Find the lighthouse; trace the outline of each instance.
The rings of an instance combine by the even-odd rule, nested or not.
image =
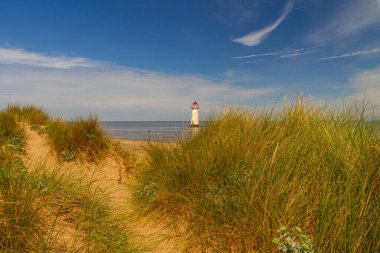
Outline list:
[[[191,124],[190,127],[193,128],[198,128],[199,126],[199,121],[198,116],[199,106],[197,102],[198,101],[194,101],[191,108],[192,108]]]

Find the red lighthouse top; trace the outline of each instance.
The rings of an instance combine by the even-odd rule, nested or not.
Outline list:
[[[192,109],[194,110],[195,109],[199,109],[199,107],[197,101],[194,101],[192,105]]]

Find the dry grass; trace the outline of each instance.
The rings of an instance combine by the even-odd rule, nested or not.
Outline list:
[[[109,197],[104,191],[99,189],[94,185],[94,181],[89,180],[74,171],[64,171],[58,168],[52,168],[44,164],[37,165],[27,169],[20,161],[14,160],[0,163],[0,220],[0,251],[25,252],[136,252],[129,243],[129,237],[125,229],[125,221],[110,214],[111,210],[108,204]]]
[[[9,107],[4,111],[0,111],[0,215],[0,252],[137,252],[129,243],[129,235],[126,231],[126,219],[112,213],[107,190],[96,187],[94,179],[89,179],[79,171],[67,168],[63,169],[49,163],[42,163],[25,166],[23,162],[24,155],[18,151],[24,143],[24,123],[30,123],[20,107]],[[89,147],[79,146],[81,151],[96,147],[104,147],[99,142],[98,137],[105,138],[102,131],[98,129],[97,121],[91,118],[79,123],[69,123],[71,138],[87,136],[81,139],[81,145],[89,145]],[[28,122],[18,122],[24,119]],[[74,131],[83,131],[78,134]]]
[[[18,120],[26,123],[30,125],[45,125],[49,119],[49,116],[47,112],[43,109],[39,107],[32,105],[26,105],[22,106],[17,104],[9,104],[6,109],[6,112],[10,113],[17,117]]]
[[[11,113],[4,111],[0,111],[0,143],[3,143],[8,139],[13,136],[23,136],[23,130],[22,126],[18,123],[15,116]]]
[[[46,129],[48,138],[52,148],[65,160],[69,161],[79,157],[92,161],[96,161],[108,148],[108,139],[100,125],[96,117],[90,116],[86,118],[80,118],[70,121],[65,121],[61,119],[50,120],[47,125]]]
[[[139,183],[135,195],[142,210],[158,210],[160,214],[188,224],[188,249],[193,250],[216,252],[276,252],[273,240],[277,229],[283,225],[289,227],[299,226],[313,241],[316,252],[380,252],[380,203],[379,199],[380,175],[380,148],[379,129],[374,122],[368,123],[358,114],[350,112],[337,113],[311,108],[300,99],[293,105],[284,107],[283,112],[275,116],[270,112],[260,112],[232,109],[210,120],[195,137],[181,140],[174,148],[159,144],[151,145],[147,150],[149,165],[141,171],[138,177]]]

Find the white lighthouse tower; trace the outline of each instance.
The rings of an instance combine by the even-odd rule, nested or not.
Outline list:
[[[194,101],[191,108],[192,108],[191,124],[190,127],[193,128],[198,128],[199,126],[199,120],[198,116],[199,106],[197,102],[198,101]]]

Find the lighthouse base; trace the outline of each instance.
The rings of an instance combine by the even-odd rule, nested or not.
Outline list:
[[[190,128],[198,128],[199,126],[200,125],[192,124],[191,123]]]

